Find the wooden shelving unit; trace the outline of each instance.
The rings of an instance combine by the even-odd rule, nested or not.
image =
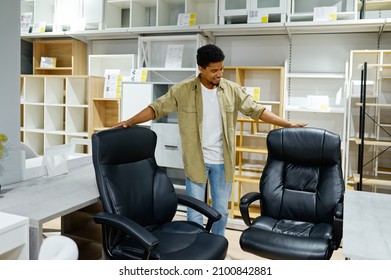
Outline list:
[[[120,98],[114,98],[92,97],[92,107],[90,117],[90,122],[91,124],[89,132],[90,135],[95,132],[109,128],[117,124],[120,120]]]
[[[33,74],[40,75],[87,75],[87,48],[85,43],[78,40],[68,39],[70,40],[35,40],[33,43]],[[51,57],[56,58],[56,67],[51,68],[45,67],[47,68],[40,67],[42,57]]]
[[[267,133],[271,130],[275,128],[273,125],[267,124],[260,121],[255,121],[247,117],[240,115],[238,119],[238,123],[236,141],[236,169],[231,200],[229,205],[231,218],[240,217],[239,204],[240,199],[243,194],[252,191],[259,191],[259,184],[264,164],[266,163],[267,154],[266,139]],[[264,105],[278,116],[282,116],[283,110],[282,106],[284,98],[284,67],[274,66],[256,66],[252,67],[248,66],[226,66],[224,69],[224,77],[230,80],[235,81],[244,87],[255,87],[260,88],[260,98],[256,101]],[[259,215],[259,207],[254,206],[250,212],[251,217]]]
[[[102,259],[102,242],[101,225],[96,224],[93,220],[93,215],[99,212],[103,211],[102,204],[99,202],[96,203],[61,217],[61,234],[65,235],[73,239],[77,243],[79,250],[79,259],[81,260]]]
[[[235,183],[233,188],[230,206],[230,210],[231,218],[239,217],[241,216],[239,206],[240,199],[243,194],[250,191],[259,191],[260,178],[265,164],[267,155],[266,138],[267,133],[263,132],[259,132],[259,126],[263,122],[254,120],[247,118],[239,118],[238,121],[239,128],[236,140],[236,160]],[[253,206],[249,216],[255,217],[259,215],[259,207]]]

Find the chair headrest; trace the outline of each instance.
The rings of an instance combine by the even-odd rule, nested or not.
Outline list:
[[[140,126],[132,126],[127,128],[113,128],[97,132],[92,135],[92,148],[93,157],[98,157],[101,164],[121,164],[140,161],[141,160],[149,158],[154,158],[157,137],[155,132],[148,128]]]
[[[340,162],[340,139],[339,135],[333,133],[323,129],[305,127],[307,128],[284,128],[272,130],[268,135],[267,142],[269,156],[281,160],[297,164],[308,165],[328,165],[335,164]]]

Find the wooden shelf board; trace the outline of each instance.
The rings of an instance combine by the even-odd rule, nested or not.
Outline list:
[[[234,178],[235,181],[244,182],[248,183],[259,184],[260,180],[260,176],[256,177],[257,176],[247,176],[239,175],[235,175]]]
[[[367,175],[363,176],[362,184],[364,185],[378,185],[391,186],[391,176],[382,176],[373,176]],[[359,174],[355,174],[353,175],[354,183],[359,183],[360,178],[359,175]]]
[[[376,11],[387,10],[391,10],[391,1],[378,1],[374,0],[376,1],[366,1],[365,8],[366,11]],[[358,10],[359,12],[362,8],[362,4],[361,1],[358,1]]]
[[[382,146],[385,147],[391,146],[391,141],[381,141],[373,139],[374,140],[369,140],[364,139],[364,145]],[[357,145],[361,144],[361,139],[359,138],[353,138],[353,140]]]
[[[245,152],[252,153],[263,154],[267,154],[268,152],[269,151],[265,148],[266,149],[258,148],[242,147],[236,147],[236,152]]]
[[[37,67],[34,69],[38,70],[53,71],[59,71],[68,70],[72,70],[72,67],[55,67],[51,68],[47,67]]]
[[[239,118],[238,117],[237,122],[253,123],[266,123],[260,120],[254,120],[250,118]]]
[[[366,103],[366,106],[371,107],[391,107],[391,104],[387,104],[371,103]],[[362,103],[356,103],[357,106],[362,106]]]
[[[97,98],[94,98],[91,100],[96,101],[105,101],[112,102],[110,101],[115,102],[119,102],[120,100],[120,98],[106,98],[101,97]]]
[[[260,213],[259,206],[251,206],[250,209],[249,214],[251,219],[255,219],[256,217],[260,216]],[[231,208],[231,216],[234,217],[241,217],[241,215],[240,210],[239,210],[237,205],[236,204],[232,210]]]

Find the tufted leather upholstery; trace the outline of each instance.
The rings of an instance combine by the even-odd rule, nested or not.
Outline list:
[[[260,182],[260,193],[248,193],[242,197],[240,205],[243,219],[249,227],[241,234],[240,245],[243,250],[269,259],[330,259],[334,250],[339,247],[342,236],[342,206],[344,191],[344,183],[342,174],[339,136],[323,129],[311,128],[283,128],[271,131],[267,136],[268,158]],[[259,198],[261,205],[261,215],[252,221],[249,219],[248,206]]]
[[[220,213],[203,202],[187,196],[177,194],[169,178],[157,165],[154,156],[157,137],[155,133],[147,127],[133,126],[125,129],[121,128],[110,129],[93,134],[92,139],[93,165],[95,169],[96,179],[104,211],[94,216],[95,222],[102,224],[103,246],[106,256],[111,259],[224,259],[228,248],[228,242],[224,237],[211,234],[209,231],[213,223],[221,218]],[[206,227],[187,221],[172,221],[177,210],[178,203],[194,208],[204,214],[209,219]]]

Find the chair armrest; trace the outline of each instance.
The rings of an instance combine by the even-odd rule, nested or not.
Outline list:
[[[339,247],[342,239],[343,231],[343,203],[341,202],[339,202],[336,206],[334,210],[333,229],[333,234],[334,248],[336,251]]]
[[[245,224],[250,227],[252,223],[250,219],[249,210],[250,205],[254,202],[258,200],[260,201],[261,195],[259,192],[251,192],[242,196],[240,202],[240,210],[242,218]]]
[[[150,252],[158,243],[158,239],[147,230],[135,222],[123,216],[112,213],[105,212],[101,212],[94,215],[93,218],[96,223],[115,228],[121,231],[130,236],[139,242],[146,251]]]
[[[337,204],[334,211],[334,215],[336,218],[343,219],[343,202],[342,204],[341,202]]]
[[[178,194],[178,203],[191,208],[199,212],[208,218],[207,224],[205,228],[209,232],[211,228],[213,224],[213,223],[221,219],[222,215],[215,209],[209,205],[202,201],[190,196],[183,194]]]

